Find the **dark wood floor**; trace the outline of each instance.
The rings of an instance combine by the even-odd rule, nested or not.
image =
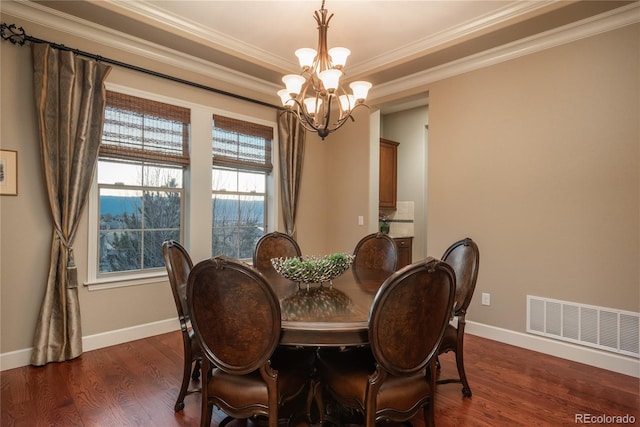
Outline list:
[[[72,362],[50,364],[44,367],[24,367],[1,372],[1,422],[2,427],[19,426],[33,427],[38,426],[158,426],[199,426],[200,394],[187,395],[185,410],[174,414],[173,408],[181,376],[182,358],[181,336],[175,332],[85,353]],[[639,379],[468,335],[466,339],[466,365],[473,398],[463,398],[459,384],[438,385],[436,404],[436,423],[439,427],[456,426],[576,426],[576,414],[590,414],[594,416],[634,416],[636,424],[640,424]],[[443,375],[456,372],[454,361],[451,353],[441,358]],[[414,427],[424,427],[423,419],[417,417],[413,421]],[[223,417],[222,413],[214,413],[216,425]],[[228,427],[239,427],[242,422],[234,421]]]

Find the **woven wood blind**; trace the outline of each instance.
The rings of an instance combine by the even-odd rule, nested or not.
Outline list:
[[[123,160],[144,160],[164,164],[189,166],[189,149],[190,109],[115,92],[107,91],[105,117],[105,121],[100,152],[101,157],[113,158]]]
[[[220,166],[270,172],[273,168],[271,158],[271,147],[273,139],[273,129],[270,127],[218,115],[213,115],[213,138],[212,143],[213,165]]]

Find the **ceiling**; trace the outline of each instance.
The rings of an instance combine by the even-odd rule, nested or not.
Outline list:
[[[387,84],[426,70],[593,16],[630,3],[626,1],[551,1],[547,0],[521,1],[448,0],[444,1],[358,0],[327,0],[325,6],[333,15],[328,34],[328,46],[344,46],[352,51],[345,70],[347,80],[370,80],[376,86]],[[298,47],[317,47],[317,27],[313,14],[321,5],[321,1],[256,1],[120,0],[60,1],[34,1],[41,6],[98,24],[227,68],[280,87],[282,74],[299,72],[294,52]]]

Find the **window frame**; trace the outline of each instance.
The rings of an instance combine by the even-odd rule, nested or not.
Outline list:
[[[183,241],[186,233],[185,228],[186,189],[185,186],[186,167],[179,168],[178,166],[158,165],[151,161],[145,160],[127,162],[122,160],[114,159],[106,158],[102,161],[118,163],[128,163],[136,165],[142,165],[139,167],[165,167],[176,170],[180,169],[182,187],[179,188],[175,187],[157,186],[141,184],[124,184],[120,185],[109,183],[103,184],[97,183],[97,197],[98,209],[97,213],[98,229],[89,231],[97,234],[97,243],[100,238],[100,234],[105,231],[100,229],[100,216],[99,211],[101,190],[120,190],[143,193],[165,192],[180,193],[180,199],[179,240]],[[97,275],[97,280],[112,281],[117,281],[121,277],[125,277],[143,275],[146,273],[153,275],[156,271],[160,273],[166,273],[164,264],[158,267],[153,267],[131,270],[108,272],[99,272],[100,256],[99,248],[96,255]],[[154,230],[146,227],[144,218],[141,219],[142,227],[138,230],[143,234]],[[144,250],[145,238],[142,238],[141,255],[144,260]]]
[[[100,222],[100,187],[115,187],[111,184],[99,185],[98,180],[98,166],[99,156],[96,163],[89,194],[88,209],[88,253],[87,268],[88,276],[85,285],[91,290],[109,289],[109,288],[165,282],[167,275],[165,267],[157,267],[146,269],[104,273],[99,273],[99,264],[100,252],[99,248]],[[191,105],[187,104],[176,99],[111,84],[105,84],[107,90],[152,101],[164,103],[184,108],[191,109]],[[186,233],[186,211],[187,207],[186,198],[188,183],[188,172],[190,164],[182,167],[182,188],[177,190],[181,193],[180,202],[180,232],[182,241]],[[130,185],[122,188],[129,188],[133,190],[158,190],[165,187],[154,187],[138,185]],[[151,159],[141,159],[141,163],[150,164],[156,163]],[[187,143],[189,151],[193,139],[191,135]],[[114,162],[127,161],[116,158],[112,158]]]
[[[212,208],[217,195],[224,195],[237,197],[240,202],[243,197],[257,196],[263,198],[263,210],[262,235],[266,234],[269,230],[274,228],[271,224],[268,214],[270,206],[268,180],[274,173],[274,167],[272,161],[276,139],[276,128],[258,123],[253,120],[242,119],[223,114],[213,114],[211,141],[211,168],[212,172],[211,191]],[[262,175],[264,182],[264,192],[241,191],[238,180],[234,190],[215,190],[213,179],[215,170],[233,172],[239,180],[241,173]],[[247,147],[247,138],[253,141],[253,137],[265,142],[264,157],[246,158],[251,156],[250,152],[245,152],[245,157],[240,154],[243,146]],[[221,141],[215,137],[216,128],[224,134],[234,134],[233,151],[229,157],[229,152],[224,152],[224,147],[228,147],[228,141],[224,141],[222,146],[216,146],[216,141]],[[211,247],[211,256],[217,256],[213,248],[216,226],[212,215],[211,231],[212,240]],[[243,227],[237,225],[225,228],[237,231],[239,236]],[[253,253],[247,257],[237,257],[243,261],[251,263]],[[216,120],[221,123],[216,125]],[[234,249],[242,249],[238,247]]]
[[[209,105],[193,103],[184,100],[108,82],[104,85],[109,90],[191,109],[191,128],[189,148],[191,161],[185,170],[183,178],[184,204],[182,209],[184,241],[194,260],[211,257],[212,241],[212,177],[211,146],[212,118],[215,114],[264,125],[272,128],[274,137],[271,148],[272,172],[266,175],[266,211],[267,232],[276,230],[280,211],[278,137],[276,118],[269,120],[237,113]],[[161,283],[167,282],[167,273],[161,269],[151,272],[122,273],[116,277],[103,278],[98,276],[98,233],[93,231],[99,229],[99,211],[97,173],[96,167],[90,191],[87,209],[88,218],[87,235],[87,278],[84,284],[90,292],[114,288]],[[208,227],[208,237],[202,233],[202,227]]]
[[[264,177],[265,184],[265,189],[264,193],[256,193],[237,191],[222,191],[213,189],[213,180],[212,178],[211,199],[212,208],[213,207],[215,195],[220,195],[237,196],[240,200],[244,196],[253,197],[251,196],[264,198],[263,229],[265,235],[269,229],[274,229],[270,222],[268,212],[270,207],[269,198],[268,181],[270,173],[258,170],[250,170],[242,168],[225,166],[211,165],[212,175],[214,170],[225,170],[238,173],[245,172],[262,174]],[[213,253],[213,238],[215,227],[213,219],[213,211],[210,232],[212,239],[211,247],[212,246],[211,256],[215,256],[219,253]],[[252,262],[252,255],[246,258],[238,258],[242,261],[250,263]],[[229,229],[237,230],[243,227],[233,226],[235,227],[226,227]]]

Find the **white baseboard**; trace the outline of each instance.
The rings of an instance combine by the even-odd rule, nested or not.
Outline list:
[[[531,350],[635,377],[640,378],[640,360],[628,356],[620,355],[533,335],[513,331],[488,325],[467,321],[465,331],[470,334]],[[178,330],[180,326],[177,318],[164,320],[83,337],[83,351],[89,351]],[[0,370],[5,370],[30,365],[32,348],[0,354]]]
[[[136,326],[83,337],[83,351],[89,351],[139,339],[170,332],[175,331],[180,329],[180,324],[178,318],[173,318]]]
[[[466,322],[465,332],[474,335],[557,357],[635,377],[640,379],[640,360],[633,357],[622,355],[560,341],[558,341],[535,335],[527,334],[470,321]]]
[[[180,328],[179,320],[175,318],[164,320],[106,332],[83,337],[83,350],[84,352],[102,348],[152,336],[179,330]],[[23,349],[0,354],[0,371],[6,370],[29,365],[31,360],[32,348]]]

